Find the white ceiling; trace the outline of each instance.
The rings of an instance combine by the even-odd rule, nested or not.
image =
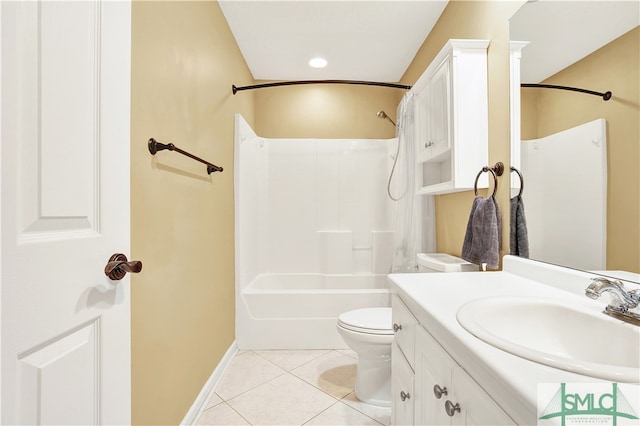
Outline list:
[[[260,80],[295,80],[340,79],[391,82],[399,81],[446,6],[447,1],[425,0],[401,1],[397,0],[375,1],[325,1],[321,0],[269,1],[220,0],[219,4],[254,78]],[[308,60],[319,55],[329,61],[325,69],[313,69],[308,64]]]
[[[521,82],[526,83],[539,83],[627,32],[640,24],[640,1],[636,0],[628,1],[566,1],[548,0],[528,2],[510,19],[510,39],[530,42],[522,51],[521,68]]]
[[[446,6],[446,0],[287,0],[283,1],[261,0],[220,0],[219,4],[253,76],[256,80],[298,80],[339,79],[393,82],[399,81]],[[637,26],[640,19],[639,0],[614,1],[610,0],[582,1],[537,0],[526,3],[511,19],[511,39],[531,42],[522,53],[522,83],[536,83],[541,81]],[[325,57],[329,63],[325,69],[309,68],[308,61],[315,56]]]

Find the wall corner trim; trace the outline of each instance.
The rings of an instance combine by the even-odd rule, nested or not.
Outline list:
[[[180,425],[194,425],[206,407],[206,405],[227,368],[231,363],[238,351],[237,344],[235,340],[233,342],[226,352],[217,366],[212,373],[183,419]]]

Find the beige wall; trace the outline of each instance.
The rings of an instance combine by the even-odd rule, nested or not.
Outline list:
[[[240,112],[260,135],[267,137],[374,138],[393,137],[394,127],[374,115],[382,109],[395,119],[396,107],[403,94],[403,90],[362,86],[298,86],[247,91],[232,96],[230,86],[254,83],[216,2],[135,2],[133,6],[132,75],[132,257],[144,261],[144,272],[132,278],[132,382],[133,424],[178,424],[234,338],[233,113]],[[489,115],[490,163],[509,161],[509,108],[508,19],[523,2],[453,1],[449,4],[433,32],[425,42],[401,82],[412,85],[449,38],[485,38],[491,40],[489,51]],[[437,196],[438,250],[459,255],[473,192]],[[207,176],[202,165],[167,150],[152,157],[145,146],[149,137],[172,143],[226,168],[224,172]],[[508,212],[508,190],[502,184],[497,197],[503,212]]]
[[[489,163],[503,162],[508,171],[510,157],[509,72],[509,19],[525,1],[504,2],[498,1],[453,1],[449,3],[433,30],[423,44],[402,80],[403,84],[414,84],[449,38],[470,38],[491,40],[488,52],[489,125]],[[436,196],[436,225],[437,251],[460,255],[469,213],[474,195],[473,191]],[[508,253],[509,219],[509,196],[508,173],[499,178],[497,198],[503,219],[503,243],[502,254]]]
[[[250,92],[237,97],[231,94],[231,84],[254,82],[216,2],[149,2],[135,1],[132,10],[132,136],[131,160],[132,257],[144,261],[143,272],[132,277],[132,420],[134,424],[179,424],[209,377],[234,339],[234,210],[233,187],[233,114],[239,111],[252,124],[254,120],[254,97]],[[146,142],[151,136],[165,143],[171,142],[224,168],[224,172],[207,175],[205,166],[173,152],[163,151],[154,157],[148,152]]]
[[[544,137],[562,130],[600,118],[605,118],[607,122],[607,135],[608,175],[607,186],[608,196],[607,219],[607,269],[617,269],[640,272],[640,77],[640,26],[583,59],[546,80],[544,83],[577,87],[603,92],[609,89],[613,94],[612,100],[606,101],[594,96],[557,90],[522,89],[522,139]]]
[[[393,127],[374,116],[377,111],[383,109],[395,119],[396,107],[404,92],[400,90],[362,86],[293,86],[295,87],[259,89],[256,93],[256,133],[266,137],[357,137],[372,138],[393,136]],[[412,63],[401,80],[402,84],[413,85],[448,39],[455,38],[470,38],[489,39],[489,133],[490,147],[489,158],[491,165],[500,160],[508,167],[510,154],[509,78],[508,19],[525,1],[500,2],[496,1],[453,1],[448,5],[434,29],[417,53]],[[437,250],[459,256],[473,196],[473,191],[436,197]],[[508,185],[501,184],[497,196],[504,219],[503,234],[503,254],[508,251],[508,213]],[[507,182],[503,176],[501,182]]]
[[[259,89],[255,91],[256,103],[256,124],[254,129],[259,136],[274,138],[390,138],[395,136],[395,128],[391,123],[376,116],[377,111],[383,110],[396,122],[396,108],[404,93],[404,90],[376,86],[332,85],[306,85]],[[240,93],[236,96],[246,96]]]

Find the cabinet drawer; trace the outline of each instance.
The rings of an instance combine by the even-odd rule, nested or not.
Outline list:
[[[392,298],[392,316],[394,331],[394,340],[406,358],[411,368],[414,368],[414,334],[417,321],[406,306],[398,296],[394,294]]]
[[[392,407],[392,414],[391,425],[414,425],[414,373],[396,343],[392,343],[392,379],[391,383]]]

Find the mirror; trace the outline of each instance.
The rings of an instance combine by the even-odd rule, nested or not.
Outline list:
[[[532,223],[538,216],[528,217],[527,212],[538,208],[578,219],[591,210],[601,209],[607,218],[599,228],[585,227],[577,237],[564,239],[557,247],[561,252],[585,253],[586,236],[599,233],[603,236],[603,267],[567,264],[562,258],[549,257],[531,247],[530,258],[580,269],[594,270],[622,270],[640,274],[640,151],[639,119],[640,115],[638,57],[640,34],[640,3],[624,1],[535,1],[524,4],[510,20],[510,40],[529,42],[521,49],[520,78],[521,83],[539,83],[575,87],[600,92],[612,91],[613,97],[608,101],[593,95],[562,90],[535,88],[524,88],[519,92],[520,108],[512,109],[518,121],[522,141],[549,137],[598,119],[605,120],[606,164],[599,179],[606,180],[602,206],[597,206],[593,184],[570,190],[572,195],[578,194],[590,203],[576,211],[571,204],[562,206],[563,199],[535,199],[535,205],[527,204],[528,191],[534,182],[527,182],[527,174],[523,171],[524,189],[522,196],[528,228],[536,228],[536,238],[553,229],[552,224]],[[527,163],[529,167],[553,179],[592,171],[585,167],[581,157],[574,156],[571,162],[563,162],[563,167],[552,167],[548,164]],[[518,159],[526,157],[517,154],[525,145],[521,143],[512,148]],[[551,183],[541,189],[550,193],[555,185]],[[520,183],[512,177],[512,187],[517,189]],[[566,236],[565,232],[551,231]]]

